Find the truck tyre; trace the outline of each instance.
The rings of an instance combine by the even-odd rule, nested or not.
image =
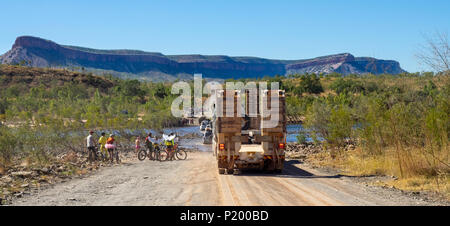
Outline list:
[[[219,174],[224,174],[225,173],[225,169],[223,168],[219,168],[218,170]]]
[[[268,172],[271,173],[269,172],[274,172],[275,168],[275,164],[274,164],[273,160],[269,160],[265,161],[264,165],[264,169]]]

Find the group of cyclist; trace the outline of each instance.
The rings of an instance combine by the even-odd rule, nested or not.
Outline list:
[[[106,137],[106,133],[102,132],[100,137],[96,143],[93,136],[94,132],[92,129],[86,139],[87,143],[88,156],[88,160],[91,162],[99,159],[97,152],[97,143],[99,148],[99,153],[103,160],[109,160],[110,162],[114,162],[114,158],[116,158],[117,163],[121,163],[116,149],[115,138],[114,134],[110,134],[109,137]],[[178,143],[178,137],[172,132],[168,137],[171,139],[164,139],[164,145],[166,146],[166,150],[168,154],[168,160],[174,160],[174,151],[177,147]],[[158,145],[157,139],[153,136],[151,132],[145,138],[145,148],[149,154],[155,151],[155,146]],[[141,149],[141,137],[137,136],[135,143],[135,151],[137,155]]]
[[[164,139],[164,145],[166,146],[166,150],[168,154],[168,160],[173,160],[174,158],[174,151],[177,147],[178,143],[178,136],[177,136],[173,133],[172,133],[168,136],[172,139]],[[153,136],[151,132],[145,137],[144,143],[145,141],[145,147],[147,151],[147,153],[151,153],[155,151],[155,148],[158,144],[157,139]],[[135,141],[135,152],[138,154],[141,149],[141,137],[139,136],[138,135]],[[157,159],[154,159],[150,158],[150,159],[155,160]]]
[[[114,160],[115,155],[116,157],[116,161],[119,163],[118,153],[116,151],[115,138],[114,134],[110,134],[109,137],[106,137],[106,133],[102,131],[101,136],[98,140],[97,144],[99,145],[100,153],[104,160],[105,160],[109,159],[112,163]],[[93,138],[94,131],[90,130],[88,135],[86,139],[87,139],[88,159],[90,162],[95,161],[99,157],[97,154],[97,146],[95,141],[94,143],[94,136]]]

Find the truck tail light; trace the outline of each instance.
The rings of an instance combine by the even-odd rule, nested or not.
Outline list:
[[[223,144],[219,144],[219,150],[224,150],[225,149],[225,145]]]
[[[285,149],[285,143],[279,143],[279,147],[278,145],[279,149]]]

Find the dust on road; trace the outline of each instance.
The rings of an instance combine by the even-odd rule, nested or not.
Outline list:
[[[141,205],[252,205],[256,206],[265,205],[285,206],[290,205],[427,205],[421,201],[394,193],[364,186],[353,182],[349,179],[333,175],[324,175],[312,169],[306,169],[304,165],[294,160],[286,162],[285,169],[282,175],[247,172],[241,175],[219,175],[214,157],[211,152],[188,152],[188,159],[184,161],[158,162],[146,160],[141,162],[137,160],[123,163],[122,165],[104,168],[86,178],[76,179],[56,185],[32,195],[16,200],[12,205]]]

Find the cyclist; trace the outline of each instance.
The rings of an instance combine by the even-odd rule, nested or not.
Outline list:
[[[109,153],[111,164],[114,160],[114,154],[113,156],[115,148],[114,141],[115,143],[114,134],[110,134],[109,138],[108,138],[105,146],[108,151],[108,155]],[[118,158],[117,161],[118,163]]]
[[[165,144],[167,148],[167,152],[169,153],[169,158],[167,159],[171,160],[174,160],[174,151],[175,141],[175,137],[174,133],[171,133],[165,140]]]
[[[105,147],[107,140],[105,132],[103,132],[102,131],[101,136],[98,141],[99,147],[100,147],[100,151],[103,157],[103,159],[107,159],[108,157],[108,155],[106,147]]]
[[[154,160],[156,160],[151,158],[152,155],[151,154],[154,150],[154,145],[156,142],[155,138],[152,137],[152,133],[150,132],[146,138],[145,140],[145,144],[149,154],[150,158],[150,159]]]

